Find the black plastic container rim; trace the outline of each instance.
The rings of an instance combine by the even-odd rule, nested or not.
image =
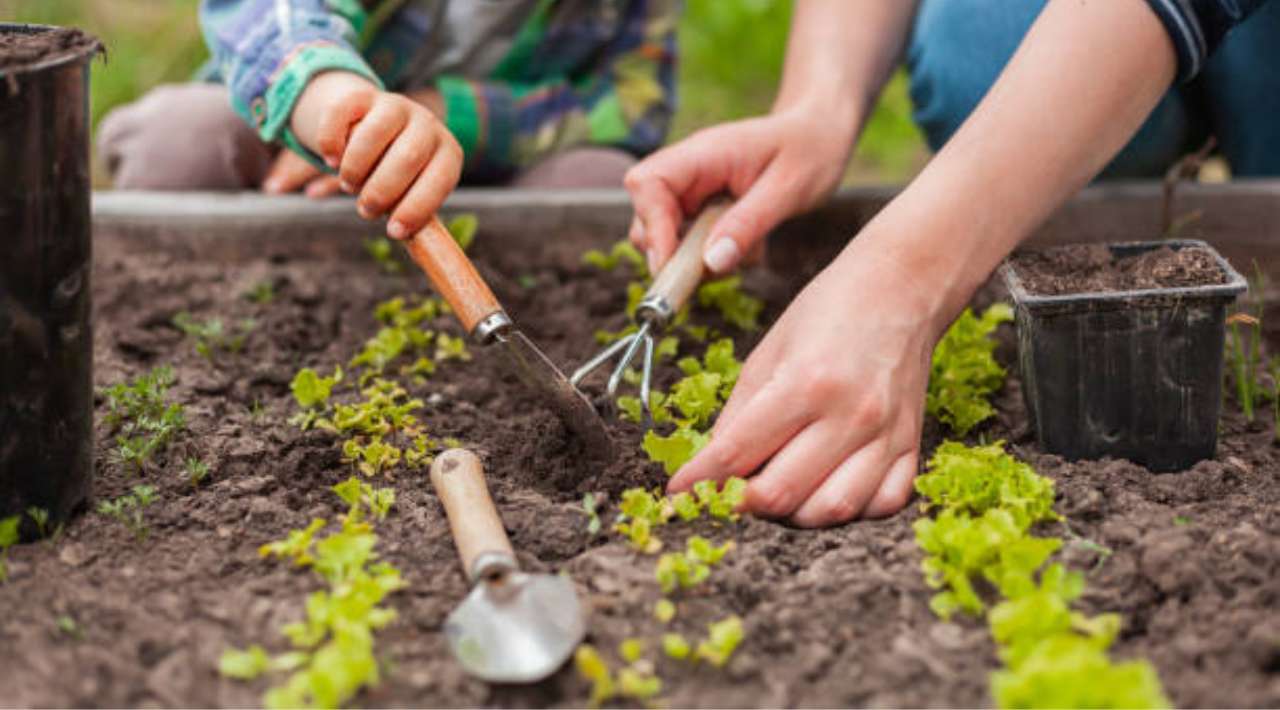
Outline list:
[[[66,65],[85,61],[95,55],[104,51],[103,45],[99,39],[86,33],[95,43],[79,51],[70,52],[65,55],[40,62],[9,69],[0,68],[0,77],[11,76],[40,72],[60,68]],[[6,23],[0,23],[0,34],[35,34],[52,31],[65,31],[73,28],[59,26],[38,24]]]
[[[1215,248],[1201,240],[1184,239],[1109,243],[1105,245],[1114,253],[1139,253],[1166,246],[1178,250],[1190,247],[1201,247],[1210,253],[1227,278],[1225,283],[1188,287],[1174,287],[1101,292],[1095,291],[1055,295],[1035,295],[1026,290],[1009,257],[1001,265],[999,271],[1015,303],[1032,310],[1049,309],[1057,310],[1086,303],[1092,305],[1112,303],[1118,306],[1146,299],[1156,298],[1174,301],[1195,300],[1233,300],[1248,288],[1247,282]]]

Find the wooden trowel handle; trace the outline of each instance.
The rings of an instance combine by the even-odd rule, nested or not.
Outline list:
[[[431,467],[430,478],[445,509],[457,549],[469,579],[474,580],[473,569],[476,562],[487,553],[508,556],[514,563],[514,554],[510,543],[486,485],[481,462],[475,454],[465,449],[451,449],[439,455]]]
[[[704,247],[713,226],[730,206],[729,201],[719,200],[704,207],[684,237],[676,252],[656,276],[646,296],[663,298],[674,313],[681,309],[702,280],[705,270],[703,258]]]
[[[444,225],[435,216],[427,226],[406,242],[406,246],[413,259],[426,274],[439,293],[449,304],[461,323],[469,334],[473,332],[476,326],[487,317],[502,310],[498,300]]]

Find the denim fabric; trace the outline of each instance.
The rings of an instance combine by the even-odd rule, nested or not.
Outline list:
[[[1101,179],[1158,177],[1181,156],[1200,147],[1212,133],[1235,176],[1280,176],[1280,0],[1271,0],[1232,30],[1195,80],[1171,88],[1135,136],[1102,173]],[[921,0],[907,54],[915,119],[935,151],[957,130],[993,84],[1045,4],[1044,0]]]

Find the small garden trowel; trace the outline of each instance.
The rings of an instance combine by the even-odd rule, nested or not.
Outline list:
[[[406,243],[409,253],[450,306],[473,340],[483,346],[496,345],[504,355],[508,365],[523,382],[540,393],[544,401],[585,444],[590,458],[611,461],[614,452],[611,439],[599,414],[588,400],[542,352],[517,328],[468,258],[439,219],[434,216],[427,226]]]
[[[572,581],[563,576],[520,572],[509,540],[488,491],[480,461],[471,451],[453,448],[437,456],[429,475],[448,516],[454,541],[473,591],[446,619],[445,630],[452,653],[469,673],[491,683],[531,683],[550,676],[569,658],[586,633],[583,612]]]

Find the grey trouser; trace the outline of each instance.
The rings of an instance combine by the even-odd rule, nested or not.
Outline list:
[[[111,111],[102,121],[98,136],[98,150],[118,190],[246,190],[258,188],[267,173],[277,149],[264,143],[232,110],[227,89],[221,85],[196,83],[160,86],[136,102]],[[621,187],[624,173],[637,161],[624,151],[601,147],[582,147],[554,155],[514,176],[508,186],[519,188],[576,188]]]

